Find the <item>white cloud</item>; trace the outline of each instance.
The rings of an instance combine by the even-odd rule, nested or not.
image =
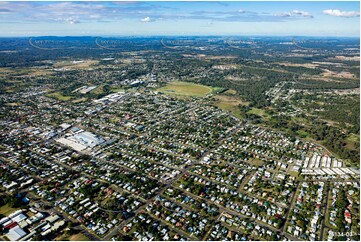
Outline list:
[[[67,18],[59,18],[55,19],[56,21],[70,24],[77,24],[81,22],[77,19],[73,17],[69,17]]]
[[[308,17],[313,18],[313,16],[308,12],[300,10],[293,10],[292,13],[303,17]]]
[[[80,23],[80,21],[72,17],[69,17],[65,18],[59,18],[58,20],[61,22],[67,23],[69,24],[73,24],[71,25],[75,24]]]
[[[279,13],[275,14],[275,16],[284,17],[291,17],[292,16],[291,13],[287,12],[282,12],[284,13]]]
[[[144,17],[146,18],[142,18],[141,21],[142,22],[150,22],[151,21],[150,17]]]
[[[329,10],[324,10],[323,13],[327,15],[335,16],[340,17],[358,17],[360,16],[360,12],[352,11],[343,11],[336,9],[332,10],[334,9],[327,9]]]
[[[289,12],[284,12],[275,14],[275,16],[282,17],[288,17],[286,18],[290,17],[297,18],[301,17],[306,18],[313,18],[313,17],[309,12],[298,10],[293,10]]]

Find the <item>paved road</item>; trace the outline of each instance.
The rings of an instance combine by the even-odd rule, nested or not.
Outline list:
[[[300,183],[297,183],[297,185],[295,189],[295,191],[292,198],[290,202],[291,206],[289,207],[285,217],[286,219],[285,223],[283,224],[281,228],[280,228],[283,233],[284,231],[289,218],[290,213],[292,209],[292,205],[294,204],[296,197],[296,196]]]

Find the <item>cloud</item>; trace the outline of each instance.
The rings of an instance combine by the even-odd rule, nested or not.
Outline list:
[[[64,18],[60,17],[55,19],[53,19],[57,22],[65,23],[70,24],[77,24],[81,22],[76,18],[72,17],[70,17]]]
[[[144,18],[143,18],[139,21],[144,22],[150,22],[151,21],[150,17],[146,17]]]
[[[72,24],[76,24],[80,23],[80,21],[72,17],[68,17],[70,18],[66,18],[65,21],[67,23]]]
[[[291,21],[298,20],[306,18],[312,18],[313,16],[307,12],[296,10],[296,14],[292,12],[294,11],[278,13],[261,12],[257,12],[240,9],[241,10],[225,11],[196,11],[185,14],[181,14],[181,13],[173,15],[173,19],[195,19],[224,22],[276,22]],[[170,18],[170,14],[166,17]]]
[[[287,12],[282,12],[284,13],[279,13],[275,14],[275,16],[284,17],[290,17],[293,15],[291,13]]]
[[[298,10],[293,10],[290,12],[288,12],[278,13],[274,15],[276,16],[289,18],[293,17],[294,18],[313,18],[313,17],[309,12]]]
[[[358,17],[360,16],[360,12],[352,11],[343,11],[336,9],[332,10],[334,9],[327,9],[329,10],[324,10],[323,13],[327,15],[339,17]]]
[[[161,19],[153,16],[165,14],[167,12],[175,11],[175,9],[144,2],[128,2],[124,3],[114,2],[46,2],[42,3],[32,2],[3,2],[5,3],[0,2],[0,21],[9,23],[11,17],[11,21],[24,22],[30,23],[36,22],[51,23],[58,22],[71,23],[69,24],[100,22],[116,22],[125,19],[131,19],[138,20],[144,17],[144,15],[148,16],[152,21]],[[5,14],[10,15],[10,18],[4,18]]]
[[[129,19],[146,23],[162,20],[166,21],[191,20],[204,20],[207,22],[274,22],[295,21],[307,18],[312,18],[311,14],[307,12],[299,10],[295,10],[283,13],[259,12],[251,11],[237,8],[232,10],[223,11],[218,7],[213,10],[202,10],[196,11],[188,10],[183,10],[163,5],[159,3],[155,4],[150,2],[80,2],[45,2],[41,3],[33,2],[8,2],[0,5],[0,21],[7,22],[11,19],[12,21],[32,23],[37,22],[49,23],[62,22],[71,24],[101,22],[117,22],[124,19]]]
[[[301,17],[306,17],[313,18],[313,16],[308,12],[300,10],[293,10],[292,13],[296,15],[303,16]]]

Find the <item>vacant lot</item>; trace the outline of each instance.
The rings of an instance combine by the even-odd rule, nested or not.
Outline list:
[[[187,96],[202,97],[212,93],[214,89],[211,87],[206,86],[187,82],[170,82],[165,86],[158,89],[157,91],[168,94],[180,95]]]
[[[360,136],[355,134],[351,134],[346,138],[350,141],[357,142],[360,142]]]
[[[85,234],[79,233],[74,235],[73,235],[69,237],[69,240],[72,241],[89,241],[89,238],[84,235]]]
[[[346,144],[346,148],[350,149],[351,150],[355,149],[357,150],[359,146],[360,140],[360,136],[355,134],[350,134],[345,140]]]
[[[77,69],[81,70],[82,69],[88,69],[93,66],[99,63],[99,61],[95,60],[82,60],[80,61],[60,61],[56,63],[55,63],[54,67],[57,68],[66,68]]]
[[[71,101],[74,103],[78,103],[83,102],[87,100],[89,100],[85,97],[81,98]]]
[[[103,94],[104,92],[104,88],[103,90],[104,85],[101,85],[91,91],[90,92],[94,94]]]
[[[248,162],[251,164],[255,166],[259,166],[258,167],[263,165],[265,163],[263,161],[257,158],[253,158],[255,159],[252,159]]]
[[[356,78],[356,76],[355,75],[351,73],[346,71],[336,72],[328,70],[329,69],[324,69],[324,73],[323,71],[322,76],[327,77],[344,78],[350,78],[348,79]]]
[[[115,93],[118,92],[123,92],[126,90],[123,88],[115,88],[110,90]]]
[[[266,110],[256,108],[252,108],[248,113],[258,115],[262,117],[264,119],[269,119],[269,115],[264,111]]]
[[[318,65],[313,63],[296,63],[284,62],[280,62],[277,64],[287,66],[298,67],[302,67],[314,69],[317,67],[318,67]]]
[[[64,96],[60,93],[59,92],[55,92],[53,93],[47,94],[46,96],[50,97],[55,98],[62,101],[67,101],[71,99],[73,97],[68,96]]]
[[[239,105],[246,105],[246,106],[250,103],[241,100],[239,97],[228,95],[215,95],[214,97],[216,100],[213,104],[218,107],[224,110],[232,112],[232,114],[238,118],[242,119],[242,116],[239,107]]]
[[[55,238],[56,241],[89,241],[90,239],[83,234],[81,233],[76,233],[78,234],[70,235],[71,236],[64,234],[63,234]]]
[[[3,216],[7,216],[17,210],[19,210],[19,208],[13,208],[11,207],[7,204],[1,207],[0,208],[0,214],[5,215]]]

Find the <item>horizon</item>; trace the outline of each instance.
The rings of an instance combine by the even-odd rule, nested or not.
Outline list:
[[[153,34],[155,35],[50,35],[28,36],[0,36],[0,38],[47,38],[45,37],[54,38],[100,38],[98,37],[105,38],[134,38],[145,37],[143,38],[152,37],[242,37],[246,38],[259,37],[269,37],[292,38],[300,37],[309,38],[353,38],[360,39],[360,36],[331,36],[333,35],[328,36],[306,35],[261,35],[263,34],[255,35],[200,35],[159,35]]]
[[[97,1],[67,1],[53,2],[34,1],[30,2],[0,2],[0,28],[4,31],[0,32],[0,37],[60,36],[211,36],[301,36],[350,37],[360,36],[360,9],[359,2],[353,1],[307,1],[303,2],[295,1],[270,2],[254,1],[193,2],[189,1],[178,2],[154,1],[119,2]]]

